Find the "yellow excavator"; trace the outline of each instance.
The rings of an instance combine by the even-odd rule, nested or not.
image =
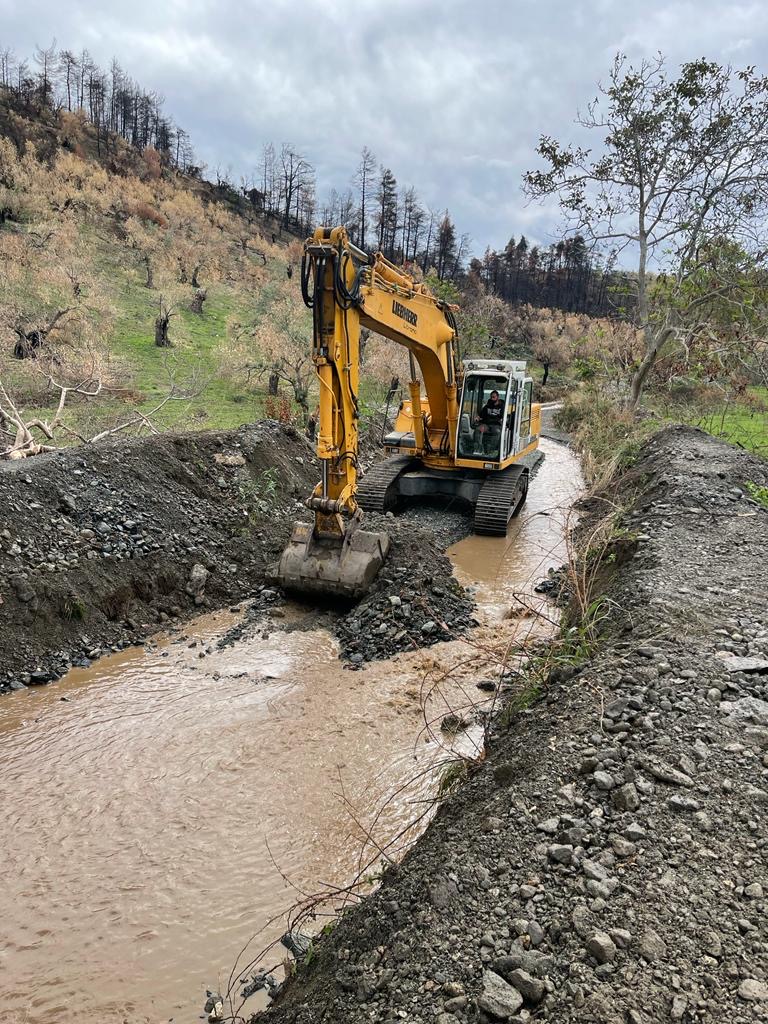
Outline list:
[[[303,298],[313,315],[312,355],[319,381],[318,453],[323,476],[306,504],[314,514],[314,523],[297,523],[276,570],[276,579],[288,591],[358,599],[368,590],[387,556],[391,540],[386,532],[362,530],[362,510],[385,512],[408,498],[439,496],[458,499],[474,508],[474,532],[502,535],[526,498],[530,470],[539,457],[540,406],[532,402],[532,381],[520,360],[460,359],[454,306],[434,296],[428,287],[378,253],[370,256],[352,244],[344,227],[318,228],[305,244],[301,277]],[[410,362],[409,400],[401,402],[395,426],[383,439],[387,458],[370,469],[358,483],[360,328],[365,327],[408,349]],[[419,370],[426,394],[422,394]]]

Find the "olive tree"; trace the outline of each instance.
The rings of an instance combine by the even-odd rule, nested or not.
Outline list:
[[[738,309],[743,274],[716,280],[705,295],[689,284],[700,275],[703,260],[710,260],[712,245],[724,239],[737,244],[755,269],[765,260],[765,229],[768,206],[768,80],[750,67],[740,72],[702,59],[684,64],[676,78],[668,76],[662,56],[633,66],[620,54],[614,60],[607,86],[599,86],[599,95],[576,120],[583,130],[601,135],[600,145],[593,149],[541,137],[537,149],[546,166],[524,174],[524,189],[529,197],[540,200],[556,197],[571,229],[592,243],[636,260],[636,303],[630,313],[643,338],[643,356],[633,370],[628,405],[636,408],[647,377],[661,350],[676,341],[686,344],[707,330],[714,297]],[[664,288],[657,288],[658,276],[663,274]]]

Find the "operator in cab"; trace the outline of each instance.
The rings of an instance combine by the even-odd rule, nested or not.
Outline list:
[[[475,449],[475,454],[490,454],[498,456],[501,432],[501,427],[504,415],[504,403],[500,398],[498,390],[493,390],[488,400],[476,418]]]

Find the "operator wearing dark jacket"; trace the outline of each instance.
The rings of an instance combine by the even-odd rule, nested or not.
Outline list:
[[[504,414],[504,403],[500,399],[498,391],[493,390],[488,401],[484,406],[476,420],[475,443],[475,450],[477,454],[489,453],[498,451],[501,428]]]

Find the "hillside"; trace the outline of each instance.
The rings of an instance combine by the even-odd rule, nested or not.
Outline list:
[[[119,428],[149,430],[146,415],[157,429],[174,426],[233,427],[268,414],[286,419],[303,416],[294,399],[309,387],[313,374],[306,350],[311,325],[298,288],[300,241],[275,221],[258,215],[242,195],[164,166],[153,148],[141,153],[116,136],[98,142],[92,126],[80,115],[31,112],[27,118],[0,98],[0,381],[5,390],[3,405],[49,422],[57,409],[62,387],[70,387],[57,444]],[[281,397],[268,399],[268,377],[274,371],[282,378]]]

